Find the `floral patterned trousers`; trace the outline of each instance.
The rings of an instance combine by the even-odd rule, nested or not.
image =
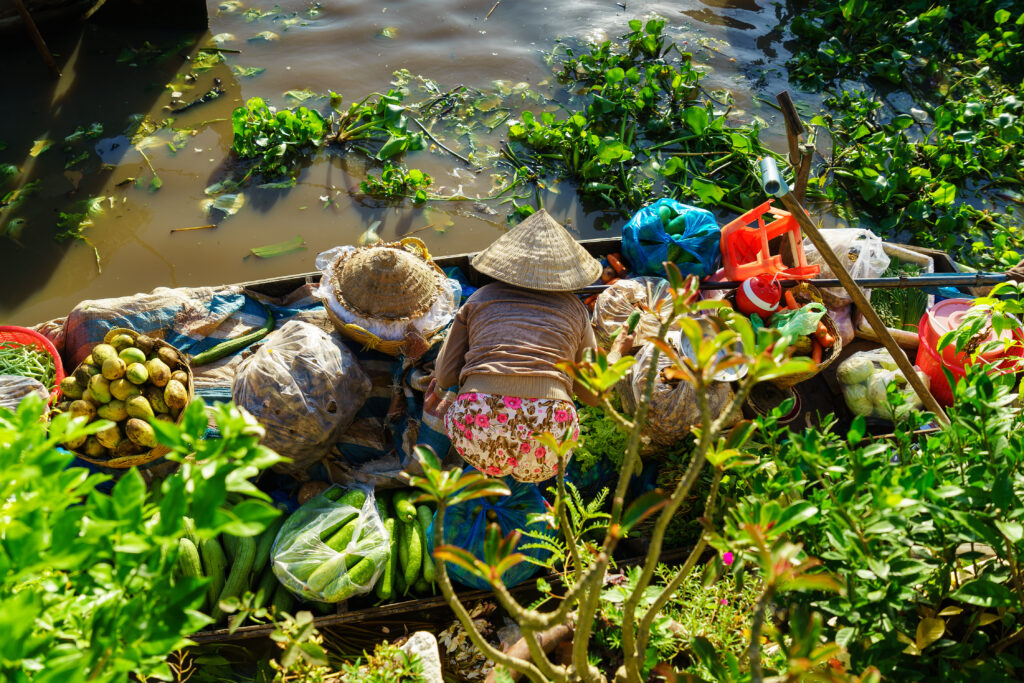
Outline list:
[[[579,438],[578,420],[574,404],[570,401],[554,399],[538,399],[475,393],[460,394],[445,416],[445,426],[447,433],[458,453],[473,466],[491,476],[511,476],[521,482],[538,482],[550,479],[557,471],[557,458],[533,436],[549,432],[560,439],[567,429],[572,428],[572,438]]]

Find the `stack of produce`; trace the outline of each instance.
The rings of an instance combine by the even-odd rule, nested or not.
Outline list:
[[[73,440],[63,444],[88,461],[111,466],[127,466],[136,463],[137,456],[148,454],[154,458],[160,455],[151,421],[160,420],[175,423],[191,398],[192,386],[191,374],[183,355],[172,346],[162,341],[127,330],[112,330],[103,342],[96,345],[75,372],[59,384],[64,399],[56,406],[58,410],[85,417],[91,422],[100,418],[116,423],[94,435]]]
[[[432,556],[428,533],[434,514],[427,505],[414,505],[413,500],[420,494],[413,490],[401,490],[389,495],[385,493],[378,496],[378,510],[384,520],[384,525],[389,537],[390,553],[388,565],[376,584],[375,595],[382,600],[393,600],[406,595],[411,591],[418,594],[433,592],[436,579],[436,569]]]
[[[278,583],[272,570],[270,560],[272,547],[284,520],[281,516],[257,537],[237,537],[226,534],[201,541],[196,534],[194,524],[190,518],[185,519],[186,535],[179,540],[178,572],[179,576],[209,579],[204,607],[218,624],[225,616],[219,605],[228,598],[240,598],[247,590],[254,594],[253,608],[272,607],[278,612],[291,610],[294,602],[291,593]]]
[[[891,420],[903,418],[910,411],[922,410],[922,402],[886,349],[874,349],[853,354],[839,365],[836,376],[848,407],[855,415]],[[895,383],[896,391],[902,395],[903,403],[894,409],[889,402],[888,392],[890,383]],[[930,386],[930,378],[924,371],[914,368],[926,386]]]
[[[385,572],[390,553],[389,540],[374,504],[372,492],[357,488],[346,490],[333,487],[304,504],[284,523],[274,548],[273,569],[278,579],[296,595],[308,601],[333,603],[370,592],[378,578]]]

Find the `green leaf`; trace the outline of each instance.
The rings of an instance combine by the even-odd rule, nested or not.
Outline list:
[[[994,520],[994,524],[999,531],[1013,544],[1018,543],[1024,536],[1024,527],[1021,523],[1014,521],[1010,521]]]
[[[691,181],[690,186],[697,194],[702,203],[706,204],[715,205],[725,197],[725,191],[715,183],[696,178]]]
[[[930,197],[939,205],[946,206],[951,204],[956,200],[957,189],[955,185],[946,181],[940,181],[937,187],[929,193]]]
[[[250,250],[252,254],[260,258],[270,258],[289,254],[306,249],[303,238],[299,235],[294,238],[270,245],[259,247],[255,247]]]
[[[709,116],[707,110],[701,106],[692,106],[686,108],[683,113],[683,119],[687,126],[695,133],[699,135],[703,134],[709,123]]]
[[[657,512],[668,504],[669,500],[661,490],[657,490],[647,492],[635,500],[626,510],[622,518],[622,528],[626,532],[651,515]]]
[[[982,578],[970,581],[964,584],[950,595],[952,599],[985,608],[1011,607],[1015,602],[1012,592],[1005,586],[986,579]]]
[[[817,507],[806,501],[800,501],[789,506],[783,511],[779,521],[769,532],[774,537],[778,536],[799,524],[815,516],[819,510]]]

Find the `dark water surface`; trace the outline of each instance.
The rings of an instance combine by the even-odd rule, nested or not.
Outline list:
[[[785,85],[783,35],[778,27],[789,9],[769,0],[684,0],[680,2],[626,2],[626,10],[613,1],[503,0],[486,19],[494,0],[321,1],[318,12],[305,0],[281,0],[276,4],[210,3],[210,30],[204,34],[129,30],[95,25],[64,35],[46,33],[64,71],[60,81],[53,81],[29,45],[0,52],[5,74],[0,101],[0,164],[11,163],[21,169],[15,186],[38,180],[35,191],[14,211],[0,212],[0,232],[16,233],[20,245],[0,236],[0,323],[28,325],[66,314],[79,300],[129,294],[162,286],[210,285],[312,271],[315,254],[334,245],[356,242],[373,221],[383,221],[377,231],[384,240],[415,232],[436,255],[472,251],[486,245],[505,229],[508,206],[492,205],[496,215],[471,202],[437,202],[429,210],[411,206],[386,207],[357,195],[366,167],[362,155],[321,154],[291,190],[245,190],[245,206],[214,229],[171,233],[175,229],[212,223],[203,206],[206,187],[223,177],[232,137],[229,115],[247,98],[260,95],[276,106],[295,106],[284,94],[288,90],[337,91],[347,103],[388,88],[394,72],[402,68],[434,80],[444,89],[461,84],[485,90],[524,82],[543,95],[553,93],[552,68],[543,61],[558,40],[611,39],[627,31],[627,20],[657,13],[669,20],[667,31],[689,50],[708,73],[705,88],[732,92],[737,123],[760,117],[769,125],[763,139],[780,151],[785,148],[782,118],[751,95],[771,100]],[[476,175],[452,157],[436,149],[406,156],[404,162],[434,175],[434,192],[487,196],[494,182],[489,171]],[[102,272],[98,272],[93,249],[85,242],[56,243],[58,212],[69,212],[78,201],[102,195],[102,211],[84,233],[100,254]],[[602,235],[578,206],[572,188],[563,184],[545,198],[545,206],[582,237]],[[197,131],[176,137],[167,127],[141,146],[150,163],[123,137],[131,116],[140,113],[159,121],[174,115],[173,127]],[[212,45],[239,50],[189,84],[185,80],[201,47]],[[270,259],[245,258],[249,249],[298,236],[305,238],[306,250]],[[212,88],[218,78],[225,95],[176,115],[166,110],[175,92],[188,101]],[[63,138],[95,121],[103,125],[102,135],[66,145]],[[239,76],[231,67],[260,67],[266,70],[254,77]],[[505,129],[503,125],[477,143],[496,146]],[[273,15],[251,22],[245,9],[273,10]],[[266,30],[276,34],[276,40],[248,40]],[[151,192],[151,164],[163,185]],[[47,151],[31,156],[45,140],[57,141]],[[448,145],[465,152],[464,141],[444,138]],[[89,156],[68,166],[83,151]]]

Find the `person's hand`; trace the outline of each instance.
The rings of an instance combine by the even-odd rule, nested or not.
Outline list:
[[[436,378],[432,378],[424,394],[424,412],[433,414],[433,413],[442,399],[435,391],[437,383]]]
[[[613,355],[618,358],[629,354],[635,345],[636,337],[635,333],[631,334],[627,332],[627,323],[623,323],[622,327],[611,346],[609,351],[609,355]]]

